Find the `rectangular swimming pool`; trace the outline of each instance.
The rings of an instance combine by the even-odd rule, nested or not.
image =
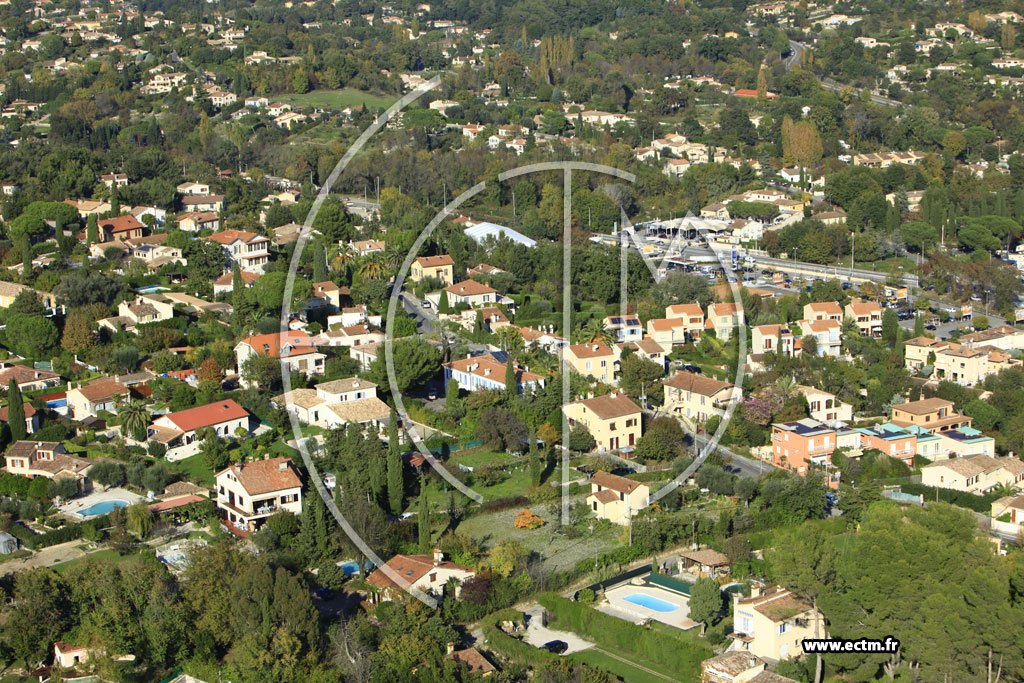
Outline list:
[[[625,601],[659,612],[671,612],[676,610],[680,607],[674,604],[646,594],[632,594],[621,598]]]

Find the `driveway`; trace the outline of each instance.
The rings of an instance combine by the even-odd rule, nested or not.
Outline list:
[[[564,642],[569,646],[563,656],[588,649],[593,648],[594,644],[571,632],[559,631],[542,626],[542,619],[541,615],[544,610],[540,605],[524,611],[527,616],[527,629],[524,639],[528,644],[539,647],[554,640],[559,640]]]

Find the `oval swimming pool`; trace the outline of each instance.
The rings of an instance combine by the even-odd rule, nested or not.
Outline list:
[[[86,517],[93,517],[107,514],[118,508],[128,507],[128,502],[118,499],[113,499],[96,503],[88,507],[75,511],[79,516]]]
[[[680,607],[674,604],[646,594],[633,594],[623,597],[623,600],[658,612],[671,612],[676,610]]]

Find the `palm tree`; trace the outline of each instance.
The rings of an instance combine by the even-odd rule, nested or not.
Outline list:
[[[788,401],[793,395],[796,390],[796,382],[792,376],[780,376],[776,382],[776,388],[783,402]]]
[[[149,422],[150,414],[147,408],[142,402],[129,399],[119,410],[123,431],[122,436],[129,435],[137,441],[145,441],[146,437],[146,429]]]
[[[383,257],[379,256],[379,252],[369,256],[359,267],[357,272],[360,277],[365,280],[381,280],[386,274],[386,269]]]
[[[243,320],[244,329],[248,329],[250,334],[251,335],[255,335],[259,325],[263,318],[259,311],[254,309],[248,312],[245,316]]]
[[[844,317],[841,327],[841,338],[844,349],[849,353],[849,345],[848,340],[853,339],[860,336],[860,330],[853,318],[848,317]]]
[[[337,272],[341,272],[349,267],[350,264],[355,260],[356,254],[354,249],[350,246],[346,244],[340,244],[337,249],[334,257],[331,262],[333,269]]]
[[[603,320],[596,318],[592,318],[576,330],[574,343],[605,343],[610,344],[614,342],[614,333],[605,327]]]
[[[1019,486],[1005,482],[1000,482],[988,492],[997,496],[998,498],[1011,497],[1018,495],[1021,490]]]

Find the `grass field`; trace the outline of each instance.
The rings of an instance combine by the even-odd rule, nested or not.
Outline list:
[[[539,553],[544,559],[546,567],[552,571],[570,569],[580,560],[587,558],[593,559],[596,553],[603,553],[620,545],[619,536],[623,533],[620,527],[597,529],[592,533],[587,530],[582,536],[575,538],[555,534],[555,528],[548,504],[533,504],[527,508],[549,521],[545,526],[534,530],[519,529],[514,526],[514,519],[522,508],[518,507],[489,514],[474,515],[459,524],[457,531],[475,538],[487,549],[511,540],[520,543],[527,549]]]
[[[665,683],[665,678],[653,675],[642,669],[613,658],[602,652],[593,649],[589,649],[570,655],[570,659],[604,670],[624,681],[631,683]],[[670,674],[664,673],[669,679],[676,680]]]
[[[338,90],[317,90],[302,94],[283,95],[274,99],[296,106],[339,110],[349,106],[364,105],[375,108],[386,108],[399,98],[391,96],[381,96],[351,88],[343,88]]]
[[[116,562],[131,556],[129,555],[120,555],[116,550],[100,550],[96,552],[91,553],[82,558],[72,560],[54,565],[52,568],[59,573],[63,573],[87,560],[104,560]]]
[[[167,463],[170,470],[183,475],[191,481],[198,484],[212,487],[215,483],[214,473],[207,465],[201,453],[185,459]]]

